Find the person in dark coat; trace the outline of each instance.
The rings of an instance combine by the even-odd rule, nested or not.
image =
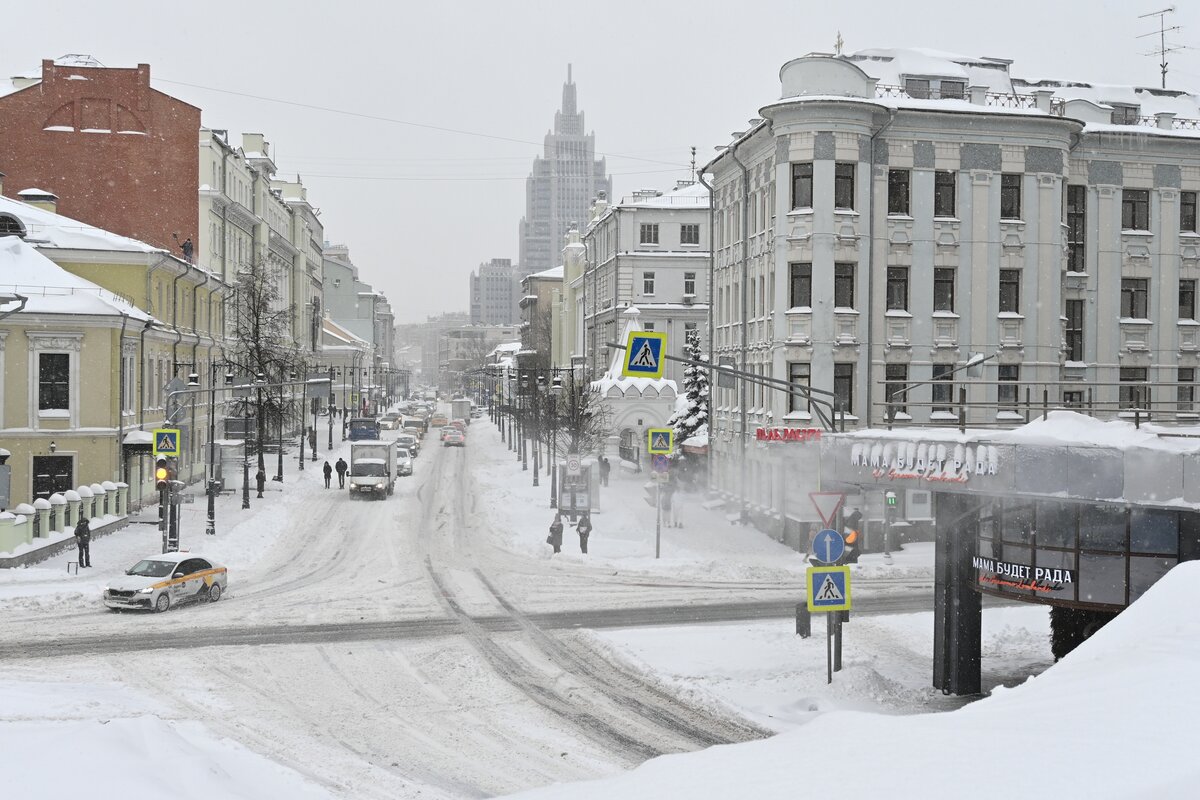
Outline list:
[[[313,460],[315,460],[317,443],[316,432],[315,427],[310,427],[308,430],[308,437],[310,448],[313,454]]]
[[[75,528],[74,533],[77,544],[77,550],[78,566],[81,568],[90,568],[90,550],[91,530],[89,520],[81,515],[80,519]]]
[[[581,517],[576,527],[579,537],[581,553],[588,554],[588,541],[592,528],[592,524],[590,520],[590,514],[585,512]]]
[[[330,488],[333,469],[329,462],[326,460],[323,465],[323,471],[325,488]]]
[[[339,483],[339,489],[345,488],[345,476],[348,469],[347,463],[341,457],[336,462],[335,467],[338,475]]]
[[[266,478],[265,472],[260,468],[257,472],[255,477],[257,486],[257,498],[263,498],[263,493],[265,488]]]
[[[599,472],[601,485],[607,487],[609,484],[609,477],[611,466],[609,460],[602,455],[599,460]]]
[[[553,552],[558,554],[561,550],[564,526],[561,519],[561,515],[556,513],[553,521],[549,528],[549,534],[547,538],[547,543],[553,547]]]

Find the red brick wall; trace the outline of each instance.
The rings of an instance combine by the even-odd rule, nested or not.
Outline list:
[[[190,236],[198,245],[198,145],[201,110],[150,87],[150,67],[143,64],[134,69],[61,67],[48,60],[42,62],[42,83],[0,98],[0,172],[5,173],[4,194],[14,198],[21,189],[36,188],[56,193],[61,214],[179,253],[178,245]],[[51,127],[64,127],[70,130],[46,130]]]

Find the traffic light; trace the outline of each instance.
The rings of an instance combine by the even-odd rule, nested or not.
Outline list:
[[[159,456],[156,461],[155,477],[156,483],[156,489],[160,491],[168,489],[170,476],[170,472],[167,457]]]

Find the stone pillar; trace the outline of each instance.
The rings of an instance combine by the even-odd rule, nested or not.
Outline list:
[[[15,513],[7,512],[0,512],[0,553],[11,553],[24,541],[15,525],[16,519]]]
[[[117,482],[117,514],[120,516],[128,516],[129,512],[129,498],[130,488],[128,484],[123,482]]]
[[[94,483],[89,487],[93,493],[93,517],[104,517],[108,512],[107,507],[108,493],[105,486],[98,483]]]
[[[49,521],[51,505],[47,499],[43,498],[36,498],[33,503],[35,511],[33,529],[33,535],[38,538],[48,538],[51,532]]]
[[[13,510],[17,517],[16,524],[16,528],[18,532],[16,539],[16,544],[32,544],[33,540],[32,531],[33,526],[32,521],[37,511],[32,506],[23,503],[16,506]]]
[[[49,500],[51,507],[51,519],[52,517],[51,530],[57,532],[62,532],[68,529],[66,517],[68,513],[68,504],[62,493],[56,493],[50,496]]]
[[[78,522],[83,511],[82,504],[82,496],[76,490],[69,490],[64,493],[64,496],[67,501],[67,513],[64,519],[65,528],[69,529],[73,529]]]

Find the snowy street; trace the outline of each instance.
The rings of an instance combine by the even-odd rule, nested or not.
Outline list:
[[[959,705],[930,695],[927,645],[909,629],[928,626],[929,614],[893,618],[873,616],[929,609],[932,556],[928,545],[912,545],[889,567],[859,564],[855,616],[848,633],[846,681],[834,686],[856,695],[796,702],[779,682],[760,673],[743,695],[722,693],[730,680],[708,681],[697,670],[730,668],[710,650],[719,641],[731,656],[753,635],[760,672],[792,658],[791,675],[819,695],[824,686],[822,622],[799,656],[790,618],[804,586],[802,557],[751,529],[730,525],[719,512],[690,508],[683,528],[663,528],[662,559],[654,560],[654,512],[642,499],[642,476],[617,476],[602,494],[589,556],[580,554],[568,526],[563,553],[553,557],[544,541],[551,513],[546,481],[536,490],[489,421],[472,424],[467,448],[443,448],[429,435],[412,478],[400,478],[395,495],[383,501],[354,500],[322,485],[319,461],[299,474],[291,461],[284,484],[269,483],[267,497],[243,512],[239,493],[219,498],[216,537],[204,537],[204,503],[185,506],[181,545],[230,567],[229,590],[220,603],[176,608],[165,614],[109,613],[98,602],[104,582],[159,547],[157,528],[138,523],[93,544],[94,571],[66,575],[70,553],[34,567],[0,574],[0,606],[8,617],[0,646],[7,667],[0,696],[55,697],[0,716],[0,741],[28,739],[18,729],[57,724],[118,723],[116,742],[143,741],[153,754],[192,752],[183,739],[200,736],[206,747],[240,748],[237,763],[256,754],[291,771],[254,773],[275,788],[294,781],[302,797],[477,797],[614,774],[656,756],[765,737],[833,707],[904,712]],[[991,684],[1020,680],[1049,661],[1043,637],[1006,630],[1027,643],[1015,662],[984,666]],[[42,775],[26,796],[54,796],[55,782],[74,778]],[[221,785],[223,796],[251,796],[252,780]],[[102,775],[132,764],[119,758],[96,766]],[[1040,609],[1005,610],[1036,625]],[[876,686],[875,670],[902,674]]]

